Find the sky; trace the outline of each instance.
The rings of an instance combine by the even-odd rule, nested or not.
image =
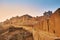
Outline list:
[[[47,11],[51,10],[53,12],[58,8],[60,8],[60,0],[0,0],[0,22],[5,21],[7,19],[11,18],[12,17],[19,16],[23,15],[28,14],[32,16],[42,16],[45,11]]]

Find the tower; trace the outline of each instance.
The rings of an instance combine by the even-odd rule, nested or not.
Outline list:
[[[52,11],[49,11],[42,14],[45,16],[50,16],[52,13]]]

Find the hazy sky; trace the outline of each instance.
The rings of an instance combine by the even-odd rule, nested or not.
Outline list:
[[[60,7],[60,0],[0,0],[0,22],[10,18],[14,16],[20,15],[19,16],[26,14],[28,14],[34,16],[41,16],[44,12],[49,10],[54,11],[58,8]]]

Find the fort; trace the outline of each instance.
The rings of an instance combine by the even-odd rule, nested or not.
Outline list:
[[[10,34],[9,32],[11,32],[11,34],[14,34],[15,35],[15,32],[19,32],[17,34],[19,34],[20,33],[20,29],[26,30],[26,31],[29,31],[29,35],[31,33],[33,36],[30,36],[30,38],[29,39],[27,38],[26,40],[28,39],[28,40],[60,40],[59,36],[60,37],[60,31],[59,30],[60,30],[60,8],[57,9],[53,14],[52,11],[50,11],[43,13],[43,16],[33,17],[27,14],[22,16],[16,16],[16,17],[12,17],[12,18],[8,19],[5,21],[1,23],[0,24],[1,24],[0,27],[2,27],[3,30],[6,30],[6,31],[4,31],[2,34],[0,34],[2,36],[2,35],[7,35],[7,34]],[[15,40],[15,39],[11,39],[11,40]],[[17,40],[20,40],[20,39],[17,39]],[[21,40],[23,40],[22,38]],[[7,31],[9,31],[7,32]],[[31,37],[33,37],[31,38]],[[13,26],[13,27],[12,27]],[[1,28],[0,28],[1,29]],[[25,33],[25,32],[24,32]],[[8,36],[7,36],[8,37]],[[9,40],[9,39],[8,39]],[[25,39],[24,40],[25,40]]]

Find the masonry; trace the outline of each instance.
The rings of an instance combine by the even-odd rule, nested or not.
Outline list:
[[[60,37],[60,30],[59,32],[60,28],[60,8],[58,8],[54,13],[51,11],[45,12],[44,11],[43,16],[41,16],[33,17],[27,14],[19,17],[20,16],[12,17],[11,19],[7,19],[7,20],[1,23],[1,27],[3,30],[7,30],[7,29],[11,30],[8,32],[12,31],[13,32],[17,30],[21,30],[19,29],[23,28],[26,30],[27,30],[32,33],[34,40],[55,40],[56,36],[57,38]],[[13,27],[11,28],[11,26],[15,26]],[[2,31],[4,32],[6,31]],[[20,27],[21,27],[22,28],[20,28]],[[9,29],[9,28],[10,28],[10,29]]]

